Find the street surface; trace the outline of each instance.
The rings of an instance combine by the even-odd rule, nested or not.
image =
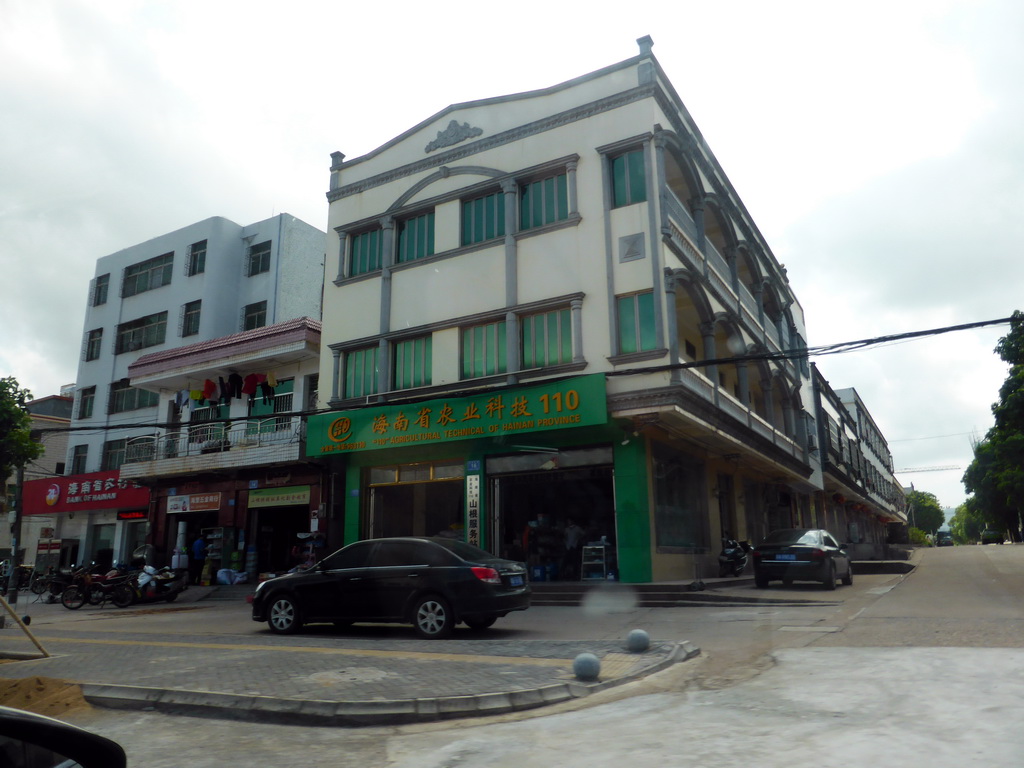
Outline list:
[[[1024,546],[973,546],[919,551],[916,571],[908,576],[858,575],[853,586],[826,592],[812,584],[756,590],[749,585],[723,590],[722,595],[818,600],[808,605],[730,604],[638,609],[616,599],[586,608],[536,608],[500,621],[480,643],[621,639],[633,628],[645,628],[653,639],[688,640],[702,649],[701,656],[644,679],[576,701],[494,718],[391,727],[337,728],[273,725],[96,709],[67,719],[122,742],[134,767],[219,766],[236,762],[273,766],[329,765],[434,768],[464,766],[590,768],[605,766],[800,766],[911,765],[922,761],[933,767],[1019,763],[1024,741],[1018,720],[1024,693],[1024,603],[1019,585],[1024,583]],[[85,618],[52,606],[35,607],[32,628],[64,653],[74,653],[73,644],[61,645],[57,637],[101,624],[110,637],[149,630],[159,640],[208,634],[249,644],[281,641],[250,620],[247,605],[198,603],[193,611],[118,617],[114,610],[100,618]],[[373,627],[315,640],[350,646],[377,636]],[[445,642],[411,641],[423,653],[450,653]],[[259,670],[239,669],[236,673],[259,684]],[[111,665],[131,648],[110,646]],[[300,635],[285,641],[298,647],[313,641]],[[187,680],[194,670],[183,664],[180,673]]]

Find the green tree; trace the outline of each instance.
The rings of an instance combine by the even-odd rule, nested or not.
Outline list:
[[[43,447],[31,438],[31,418],[24,405],[33,398],[29,391],[21,388],[14,377],[0,378],[0,480],[5,481],[17,467],[23,466],[42,455]]]
[[[961,544],[968,544],[979,540],[981,531],[985,528],[986,524],[980,513],[976,508],[976,498],[972,496],[957,508],[949,523],[950,530],[956,543]]]
[[[972,508],[988,525],[997,530],[1010,532],[1016,540],[1020,538],[1021,511],[1024,507],[1024,313],[1016,310],[1011,317],[1010,330],[997,344],[995,351],[1010,367],[1007,377],[999,391],[999,399],[992,407],[994,425],[986,434],[985,438],[974,446],[974,458],[962,477],[966,490],[972,494]]]
[[[908,515],[911,526],[932,535],[944,522],[944,514],[936,496],[929,492],[913,490],[907,494]]]

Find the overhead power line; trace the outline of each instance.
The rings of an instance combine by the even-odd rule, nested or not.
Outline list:
[[[899,474],[923,472],[932,472],[945,471],[960,470],[963,468],[959,466],[939,466],[935,467],[925,467],[901,469],[895,470],[895,474]]]

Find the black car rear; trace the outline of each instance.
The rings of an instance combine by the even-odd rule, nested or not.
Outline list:
[[[841,577],[844,584],[852,584],[852,568],[849,555],[826,530],[815,529],[784,529],[771,532],[753,551],[755,583],[758,588],[766,588],[771,580],[781,580],[785,584],[795,581],[818,581],[827,589],[835,589],[836,577]]]
[[[253,602],[253,620],[267,621],[272,631],[284,633],[297,631],[303,624],[327,622],[342,626],[357,622],[412,623],[420,637],[447,637],[459,621],[479,630],[487,627],[509,612],[529,608],[530,596],[525,564],[502,559],[465,542],[440,538],[389,538],[357,542],[334,553],[306,571],[290,574],[259,584]]]

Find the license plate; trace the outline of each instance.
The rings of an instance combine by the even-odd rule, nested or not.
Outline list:
[[[511,586],[522,586],[524,582],[522,576],[509,576],[509,582]]]
[[[795,561],[796,559],[796,554],[776,554],[776,560]]]

